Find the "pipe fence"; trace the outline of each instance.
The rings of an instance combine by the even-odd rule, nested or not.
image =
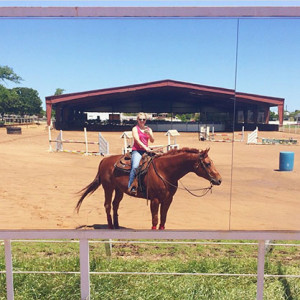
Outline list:
[[[300,124],[298,123],[299,124],[294,124],[280,125],[279,127],[279,131],[281,132],[293,134],[300,134]]]
[[[300,278],[300,275],[277,275],[265,274],[265,254],[267,245],[275,245],[269,241],[284,240],[300,240],[300,231],[166,231],[151,231],[119,230],[86,230],[82,231],[76,230],[0,230],[0,239],[4,240],[5,256],[5,271],[0,271],[6,275],[7,300],[14,300],[14,293],[13,274],[19,273],[28,274],[80,274],[80,281],[81,299],[90,299],[90,275],[98,274],[99,275],[158,275],[163,276],[167,275],[186,276],[224,276],[257,277],[257,300],[263,300],[264,282],[264,278],[269,277],[281,277]],[[233,244],[258,245],[257,266],[257,274],[201,273],[185,273],[153,272],[90,272],[89,243],[104,243],[106,246],[106,253],[110,256],[112,243],[179,243],[189,244],[202,243],[219,245],[226,244]],[[62,239],[70,240],[67,242],[79,242],[80,268],[80,272],[13,271],[12,254],[11,244],[13,241],[24,242],[42,241],[53,242],[61,242]],[[240,243],[234,242],[213,242],[209,240],[252,240],[252,242]],[[207,242],[200,242],[196,240],[208,240]],[[192,240],[190,243],[183,240]],[[99,239],[105,241],[93,241]],[[259,241],[253,244],[253,240]],[[139,241],[144,239],[149,241]],[[293,245],[300,246],[298,243]]]

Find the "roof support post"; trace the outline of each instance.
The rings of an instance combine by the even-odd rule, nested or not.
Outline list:
[[[283,106],[284,108],[284,103],[280,103],[279,105],[278,103],[278,113],[279,121],[279,125],[283,125],[284,111]]]
[[[264,110],[264,120],[265,118],[264,123],[267,124],[269,123],[270,115],[270,107],[265,107]]]
[[[46,103],[46,111],[47,121],[47,125],[50,126],[51,124],[52,107],[52,103]]]

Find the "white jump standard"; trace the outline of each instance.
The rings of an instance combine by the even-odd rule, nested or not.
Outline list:
[[[168,141],[167,150],[168,151],[172,149],[179,149],[179,144],[177,144],[176,139],[177,136],[181,136],[180,135],[177,130],[168,130],[165,135],[168,137]],[[171,138],[173,138],[172,140],[171,142]]]

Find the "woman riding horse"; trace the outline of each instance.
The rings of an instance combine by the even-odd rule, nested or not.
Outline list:
[[[161,155],[155,156],[151,159],[146,172],[140,180],[145,192],[138,190],[136,197],[145,198],[151,201],[152,225],[152,229],[156,229],[158,224],[158,212],[160,207],[160,222],[159,229],[164,229],[168,210],[175,194],[178,188],[178,180],[188,173],[193,172],[199,176],[208,180],[211,185],[207,190],[211,189],[213,185],[220,185],[222,181],[221,175],[218,172],[208,154],[209,149],[199,151],[196,149],[185,148],[178,150],[173,150]],[[119,228],[118,213],[119,205],[124,193],[128,194],[128,173],[115,167],[117,162],[121,160],[122,155],[115,155],[103,158],[99,165],[98,172],[93,182],[92,182],[81,191],[82,193],[76,207],[78,212],[82,202],[87,195],[92,193],[102,184],[105,195],[105,202],[104,204],[107,216],[108,229]],[[113,207],[113,219],[111,216],[111,204]],[[112,200],[113,192],[115,191],[113,203]]]
[[[132,134],[134,141],[132,148],[131,165],[131,169],[129,177],[128,188],[128,193],[132,195],[137,195],[137,187],[135,183],[134,185],[134,180],[136,175],[136,171],[138,167],[141,160],[143,154],[147,152],[153,151],[148,147],[148,139],[152,143],[154,142],[153,131],[147,126],[145,126],[146,120],[146,113],[140,112],[137,116],[137,125],[132,128]]]

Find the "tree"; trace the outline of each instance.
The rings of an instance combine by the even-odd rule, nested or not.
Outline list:
[[[193,114],[178,114],[175,116],[183,122],[187,122],[190,121],[193,116]]]
[[[65,90],[60,88],[57,88],[54,95],[56,96],[61,95],[62,95]]]
[[[4,114],[7,113],[15,113],[17,107],[17,103],[18,95],[13,91],[7,88],[0,84],[0,113],[3,119]],[[19,83],[23,79],[14,72],[13,69],[7,66],[0,66],[0,82],[11,81],[15,83]]]
[[[31,88],[22,87],[18,87],[11,90],[16,93],[18,97],[16,103],[17,105],[15,113],[17,113],[21,115],[29,115],[38,114],[42,113],[42,103],[41,99],[40,99],[37,91]]]
[[[270,120],[273,121],[278,120],[278,114],[272,111],[270,113]]]
[[[65,89],[60,88],[56,88],[55,95],[54,93],[55,96],[62,95],[65,90]],[[55,118],[56,117],[56,113],[55,110],[52,110],[51,115],[51,117]]]
[[[37,91],[31,88],[20,87],[9,89],[0,84],[0,113],[3,117],[5,113],[26,115],[38,114],[42,113],[42,102],[39,96]],[[20,83],[23,79],[13,71],[13,69],[7,66],[0,66],[0,82],[10,81],[16,83]]]
[[[291,117],[294,121],[296,118],[296,117],[300,112],[300,110],[296,110],[293,112],[291,112],[289,116],[290,116],[290,119]]]
[[[11,81],[15,83],[20,83],[23,79],[14,72],[13,69],[7,66],[0,66],[0,80],[4,82],[5,82],[5,80]]]
[[[0,86],[0,113],[3,119],[5,113],[14,113],[16,106],[16,102],[18,97],[16,93],[8,89],[1,85]]]

